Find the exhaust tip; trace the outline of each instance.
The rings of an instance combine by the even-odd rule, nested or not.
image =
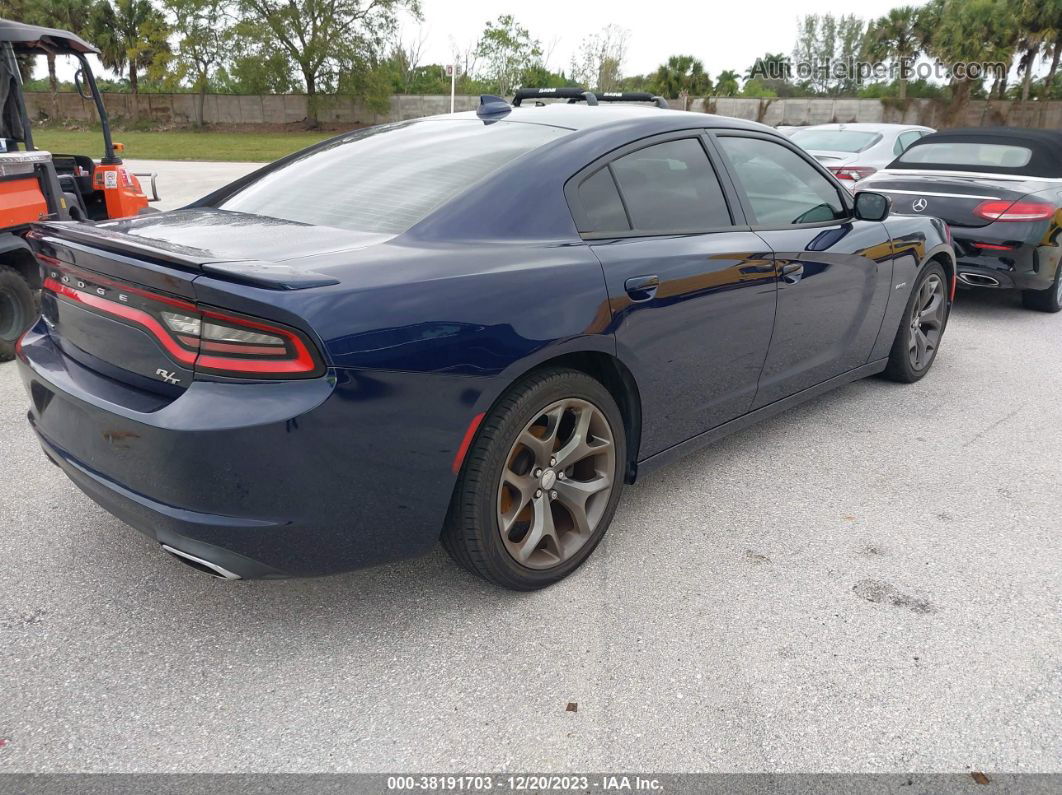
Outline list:
[[[986,287],[996,287],[1000,286],[1000,282],[993,277],[977,273],[959,272],[958,279],[964,283],[971,286]]]
[[[215,577],[227,580],[236,580],[241,579],[240,575],[234,573],[219,565],[177,549],[165,544],[161,544],[162,550],[166,552],[191,568]]]

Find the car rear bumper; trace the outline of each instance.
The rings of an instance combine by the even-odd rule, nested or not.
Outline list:
[[[454,479],[450,469],[453,453],[415,419],[401,423],[404,405],[383,377],[370,380],[342,370],[320,379],[268,383],[194,382],[181,396],[153,405],[144,393],[89,370],[63,354],[51,340],[42,321],[22,339],[19,371],[32,401],[28,417],[46,453],[81,490],[113,515],[164,545],[245,578],[329,574],[420,554],[433,546],[443,523]],[[414,449],[427,442],[428,452]]]
[[[966,285],[1006,289],[1043,290],[1052,287],[1059,263],[1060,248],[1052,246],[1021,245],[1008,250],[977,249],[971,241],[964,240],[959,234],[954,234],[957,257],[957,271],[960,282]]]

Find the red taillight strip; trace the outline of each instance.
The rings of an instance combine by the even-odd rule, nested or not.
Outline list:
[[[83,304],[108,314],[133,322],[151,333],[179,363],[192,366],[196,360],[196,354],[180,347],[158,321],[151,315],[138,309],[93,295],[64,285],[49,276],[43,283],[44,288],[74,302]]]
[[[986,220],[1004,222],[1040,221],[1051,218],[1056,212],[1056,206],[1037,201],[1024,201],[992,200],[982,202],[973,209],[974,214]]]
[[[43,286],[59,296],[132,323],[148,332],[181,364],[225,374],[297,374],[310,375],[321,369],[319,363],[299,335],[286,329],[240,316],[205,309],[192,303],[111,280],[93,273],[84,272],[48,255],[37,254],[38,259],[47,266],[53,266],[72,277],[87,284],[103,285],[190,312],[202,317],[208,317],[239,328],[252,328],[283,338],[286,346],[245,345],[205,340],[184,334],[172,334],[149,312],[69,286],[50,276],[44,280]],[[254,359],[253,356],[281,356],[292,353],[295,358],[279,359]],[[208,355],[206,349],[218,354],[243,354],[239,356]],[[188,346],[192,350],[185,350],[181,345]]]
[[[198,367],[222,370],[234,370],[258,373],[286,373],[311,372],[318,368],[312,355],[300,338],[293,333],[278,327],[249,320],[244,318],[207,310],[200,310],[203,316],[219,320],[242,327],[253,328],[284,337],[295,351],[296,356],[294,360],[257,360],[227,357],[209,356],[201,353],[196,363]]]
[[[477,430],[485,415],[484,413],[480,413],[473,417],[468,426],[452,463],[452,473],[457,474],[460,470],[469,448]]]
[[[979,249],[1003,251],[1008,251],[1013,250],[1013,246],[978,242],[973,242],[972,245]]]

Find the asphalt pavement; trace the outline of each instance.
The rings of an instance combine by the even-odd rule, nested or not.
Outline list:
[[[580,571],[547,591],[522,595],[499,590],[457,569],[439,548],[420,559],[326,579],[224,583],[187,569],[83,496],[42,455],[25,421],[26,400],[13,363],[0,366],[0,772],[355,771],[1011,771],[1062,772],[1062,317],[1025,311],[1008,295],[961,293],[934,370],[917,385],[902,386],[875,379],[858,382],[718,443],[628,487],[607,538]],[[207,164],[221,183],[237,174],[238,164]]]

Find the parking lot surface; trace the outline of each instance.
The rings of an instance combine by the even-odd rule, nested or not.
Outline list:
[[[720,442],[630,486],[604,543],[575,576],[541,593],[517,594],[496,589],[455,568],[440,549],[414,561],[323,579],[225,583],[187,569],[85,498],[43,457],[25,421],[26,400],[14,364],[0,364],[0,770],[13,771],[762,771],[1061,771],[1062,750],[1062,317],[1024,311],[1010,296],[964,293],[957,306],[933,371],[918,385],[902,386],[875,379],[856,383]]]

